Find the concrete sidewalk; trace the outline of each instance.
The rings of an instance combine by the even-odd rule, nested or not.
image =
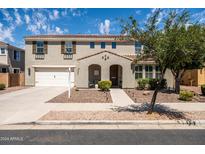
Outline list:
[[[135,104],[129,96],[125,93],[123,89],[111,89],[110,92],[113,102],[113,105],[116,106],[125,106]]]

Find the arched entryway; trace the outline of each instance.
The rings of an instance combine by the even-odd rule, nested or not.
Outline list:
[[[88,67],[89,73],[89,78],[88,76],[89,82],[88,80],[88,85],[90,88],[94,88],[95,86],[95,84],[99,83],[97,82],[101,80],[101,66],[97,64],[93,64]]]
[[[123,72],[122,66],[118,65],[111,65],[110,68],[110,79],[112,82],[112,87],[115,88],[122,88],[122,70]]]

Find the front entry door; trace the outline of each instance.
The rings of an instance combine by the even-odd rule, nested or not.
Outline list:
[[[110,79],[112,82],[112,86],[114,87],[118,87],[118,65],[112,65],[110,68]]]

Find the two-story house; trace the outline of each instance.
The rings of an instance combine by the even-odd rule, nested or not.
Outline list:
[[[24,49],[19,48],[6,43],[0,41],[0,73],[17,73],[24,72],[25,66],[25,54]]]
[[[136,79],[143,78],[158,78],[160,74],[157,64],[151,59],[140,61],[136,64],[134,62],[136,55],[142,51],[142,46],[137,43],[123,39],[124,36],[116,35],[38,35],[34,36],[25,36],[25,55],[26,59],[25,64],[25,84],[35,86],[67,86],[69,82],[79,88],[86,88],[93,87],[100,80],[112,80],[113,87],[132,88],[136,87]],[[169,87],[173,85],[173,78],[170,71],[167,71],[166,76]]]

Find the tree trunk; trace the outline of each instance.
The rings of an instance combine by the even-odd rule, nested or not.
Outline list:
[[[175,90],[176,94],[179,94],[180,92],[180,88],[181,76],[177,76],[175,79]]]
[[[160,89],[161,88],[161,84],[158,85],[153,94],[152,99],[151,99],[151,104],[150,104],[150,107],[149,107],[148,114],[152,114],[153,111],[154,109],[154,106],[155,104],[158,92]],[[161,82],[160,82],[161,83]]]
[[[158,85],[154,92],[152,97],[150,106],[148,111],[147,114],[152,114],[153,110],[154,110],[154,106],[156,101],[157,95],[160,89],[161,89],[161,85],[164,78],[164,72],[166,71],[163,71],[163,73],[161,77]]]

